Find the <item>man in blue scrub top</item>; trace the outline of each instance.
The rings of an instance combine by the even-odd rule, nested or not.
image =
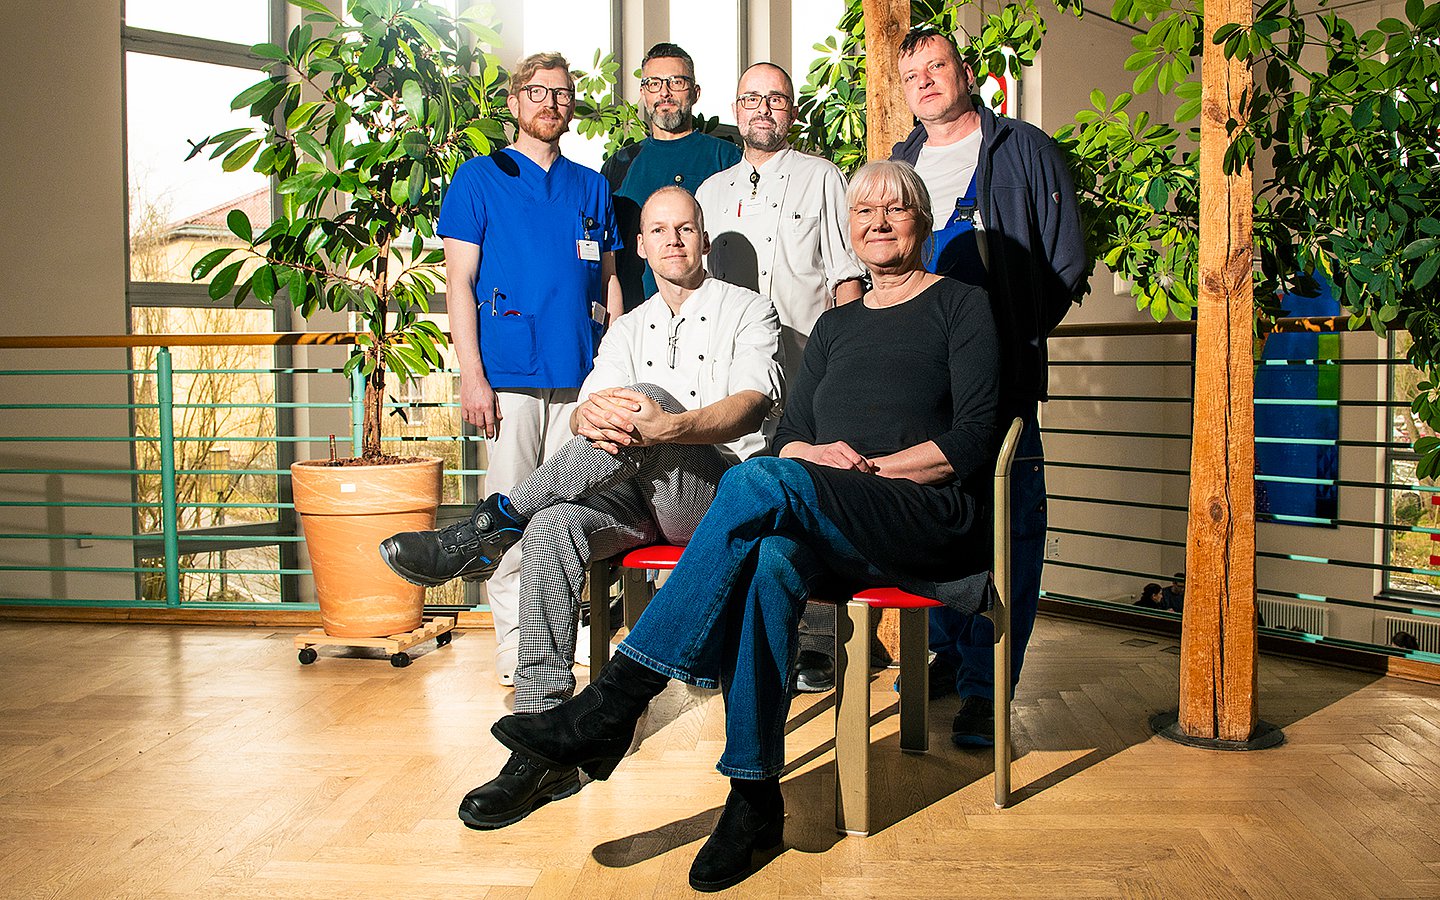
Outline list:
[[[650,126],[650,138],[619,149],[601,168],[610,185],[622,234],[638,235],[640,209],[654,191],[667,186],[680,186],[693,195],[706,178],[739,162],[742,152],[735,144],[694,130],[692,110],[700,95],[692,57],[674,43],[662,42],[651,47],[641,64],[641,109]],[[656,283],[648,265],[628,246],[616,255],[625,311],[636,308],[657,291]]]
[[[622,312],[614,252],[622,246],[606,181],[597,173],[561,156],[559,142],[574,113],[574,84],[567,61],[557,53],[537,53],[520,61],[514,71],[507,105],[519,126],[512,146],[461,164],[445,197],[437,230],[444,240],[448,312],[461,371],[462,416],[489,439],[485,492],[508,492],[571,437],[569,421],[606,324]],[[486,587],[497,639],[495,671],[502,684],[512,684],[518,646],[518,576],[522,554],[508,553]]]

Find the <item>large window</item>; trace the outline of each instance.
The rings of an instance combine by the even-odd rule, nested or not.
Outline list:
[[[697,82],[701,85],[703,95],[695,111],[707,117],[718,116],[722,123],[735,124],[731,107],[740,69],[739,0],[720,0],[710,3],[697,3],[692,0],[671,0],[669,11],[669,38],[689,52],[695,61]]]
[[[136,334],[197,334],[270,332],[276,327],[276,313],[251,298],[238,309],[209,301],[205,284],[191,282],[190,267],[209,250],[237,243],[224,224],[230,209],[242,209],[258,228],[272,220],[272,184],[247,168],[228,173],[205,153],[187,161],[193,140],[249,124],[248,110],[231,111],[230,99],[263,77],[262,61],[249,55],[250,45],[272,39],[271,24],[286,5],[280,0],[232,0],[223,4],[173,0],[127,0],[123,33],[130,274],[128,295],[131,331]],[[291,385],[271,372],[289,359],[267,346],[176,347],[172,349],[177,518],[181,539],[181,599],[186,602],[270,602],[296,598],[279,573],[297,566],[293,544],[272,539],[294,533],[277,474],[294,458],[292,443],[276,440]],[[157,402],[157,349],[140,347],[131,355],[137,404],[135,466],[142,474],[160,471],[159,411],[142,406]],[[138,565],[159,567],[161,478],[154,473],[136,476],[136,533],[157,538],[135,544]],[[146,600],[164,596],[163,577],[145,578],[140,589]]]
[[[596,60],[613,52],[611,4],[602,0],[531,0],[524,4],[520,33],[522,45],[518,53],[506,52],[504,56],[517,58],[536,52],[560,52],[577,71],[594,71]],[[586,138],[579,135],[573,127],[560,141],[564,156],[598,171],[603,162],[605,139],[599,136]],[[617,74],[623,84],[630,74],[622,71]]]
[[[247,169],[223,173],[219,160],[209,160],[206,153],[187,161],[189,141],[250,124],[247,111],[230,111],[228,100],[262,77],[257,71],[135,52],[126,53],[127,139],[130,230],[130,277],[133,282],[190,283],[189,269],[205,252],[233,240],[224,224],[229,210],[242,207],[253,222],[270,220],[270,189],[266,178]]]
[[[845,0],[792,0],[791,41],[791,73],[798,89],[806,81],[811,63],[825,54],[814,46],[822,43],[828,38],[834,37],[838,45],[840,38],[838,24],[845,11]]]

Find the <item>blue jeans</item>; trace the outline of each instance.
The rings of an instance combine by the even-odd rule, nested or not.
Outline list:
[[[827,588],[882,583],[883,577],[867,563],[820,509],[812,478],[795,460],[761,457],[732,468],[721,479],[718,494],[688,544],[683,557],[617,651],[657,672],[700,687],[722,689],[726,710],[726,748],[716,768],[724,775],[745,779],[776,778],[784,768],[784,735],[790,700],[790,673],[797,650],[798,619],[808,596],[825,595]]]
[[[1011,572],[1012,687],[1018,682],[1026,649],[1036,618],[1044,558],[1044,546],[1047,523],[1043,447],[1037,419],[1027,416],[1012,469],[1011,490],[1012,535]],[[960,697],[977,696],[994,699],[994,632],[992,622],[982,615],[964,616],[947,607],[930,610],[930,649],[957,668],[956,689]]]

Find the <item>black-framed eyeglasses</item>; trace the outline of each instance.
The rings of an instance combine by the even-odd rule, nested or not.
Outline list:
[[[564,87],[550,87],[538,84],[529,84],[520,88],[532,103],[544,103],[550,95],[553,95],[557,106],[567,106],[573,104],[575,97],[575,92],[572,88]]]
[[[793,102],[791,98],[783,94],[773,93],[762,95],[755,93],[747,93],[737,97],[736,102],[742,109],[753,110],[760,108],[762,102],[772,110],[784,110],[789,109]]]
[[[648,93],[659,93],[664,86],[668,85],[671,91],[675,93],[686,92],[695,86],[695,79],[685,75],[671,75],[669,76],[650,76],[641,79],[640,84],[642,89]]]

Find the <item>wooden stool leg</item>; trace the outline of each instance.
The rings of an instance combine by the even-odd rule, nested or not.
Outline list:
[[[589,592],[588,601],[590,625],[590,669],[592,678],[609,659],[611,646],[609,590],[613,571],[609,560],[599,560],[592,563],[589,572]]]
[[[928,609],[900,609],[900,746],[903,751],[923,753],[928,750]]]
[[[867,835],[870,829],[869,790],[869,627],[870,607],[867,603],[850,601],[838,610],[836,705],[836,829],[844,834]]]

